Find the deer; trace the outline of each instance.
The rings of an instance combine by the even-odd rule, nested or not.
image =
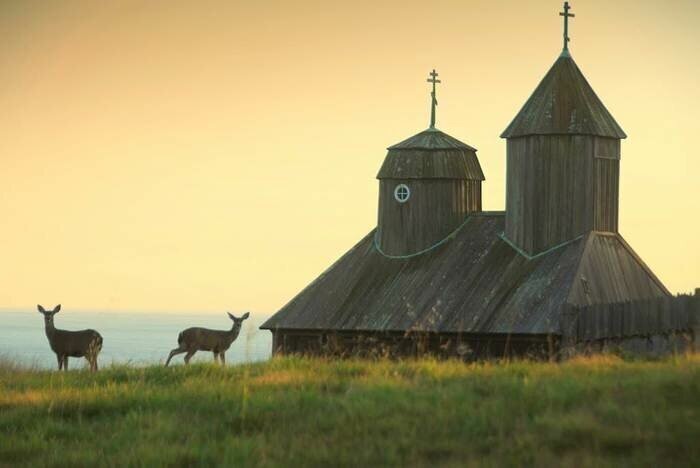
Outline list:
[[[75,331],[62,330],[54,327],[54,316],[62,309],[60,304],[50,311],[45,310],[41,305],[37,305],[38,311],[44,316],[45,330],[51,349],[56,355],[58,363],[58,370],[68,371],[68,357],[85,357],[89,364],[91,371],[96,372],[98,369],[97,357],[102,348],[103,341],[102,337],[97,331],[90,329]]]
[[[198,327],[187,328],[178,335],[178,347],[171,351],[166,361],[165,366],[167,367],[172,358],[179,354],[186,353],[184,360],[185,364],[188,364],[193,355],[198,351],[212,351],[215,363],[219,358],[221,365],[225,365],[225,353],[238,336],[242,326],[243,321],[249,317],[250,313],[248,311],[239,318],[227,311],[228,316],[233,322],[231,330],[214,330]]]

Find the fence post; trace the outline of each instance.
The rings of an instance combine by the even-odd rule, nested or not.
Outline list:
[[[691,301],[688,320],[689,318],[692,340],[692,348],[694,352],[700,352],[700,288],[695,288],[695,294]]]

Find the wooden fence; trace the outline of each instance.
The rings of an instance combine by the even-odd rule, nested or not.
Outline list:
[[[700,289],[696,289],[695,295],[680,295],[617,303],[601,304],[568,308],[561,317],[562,338],[564,346],[578,344],[630,338],[661,336],[682,333],[688,334],[697,346],[700,336]]]

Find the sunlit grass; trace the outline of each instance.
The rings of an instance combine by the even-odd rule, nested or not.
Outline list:
[[[700,455],[700,361],[699,355],[685,355],[658,361],[629,361],[613,356],[580,357],[561,364],[522,361],[465,364],[460,362],[428,360],[381,361],[274,358],[268,362],[222,367],[212,364],[165,367],[110,366],[95,374],[79,370],[62,373],[22,367],[0,358],[0,466],[35,465],[78,466],[99,465],[257,465],[280,466],[313,465],[466,465],[470,464],[612,466],[623,464],[657,465],[662,464],[691,465]]]

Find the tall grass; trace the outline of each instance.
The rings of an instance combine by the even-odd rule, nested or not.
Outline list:
[[[530,362],[464,364],[456,361],[377,361],[276,358],[267,362],[226,367],[204,364],[166,368],[113,366],[94,374],[84,371],[61,373],[22,368],[6,360],[0,362],[0,465],[83,466],[94,465],[133,466],[252,465],[259,466],[514,465],[571,466],[666,465],[693,465],[700,453],[700,356],[690,355],[659,361],[627,361],[611,356],[577,359],[561,364]]]

